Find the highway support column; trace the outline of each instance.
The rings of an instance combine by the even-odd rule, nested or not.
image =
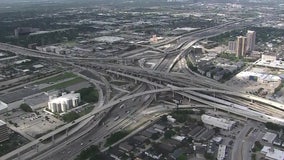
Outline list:
[[[52,135],[52,142],[54,145],[55,141],[55,135]]]
[[[66,130],[66,138],[68,136],[69,132],[68,131],[68,127]]]
[[[19,151],[17,154],[17,159],[20,160],[21,159],[20,155],[21,155]]]
[[[36,147],[36,152],[39,152],[39,144],[37,142]]]

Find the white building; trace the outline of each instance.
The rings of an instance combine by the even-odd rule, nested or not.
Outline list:
[[[264,146],[262,150],[261,149],[261,153],[265,155],[265,159],[272,160],[283,160],[284,158],[284,151],[282,151],[277,149],[271,148],[273,147]]]
[[[171,138],[179,142],[181,142],[187,137],[181,136],[176,135]]]
[[[226,155],[226,145],[219,145],[217,156],[217,160],[224,160]]]
[[[203,123],[210,125],[226,130],[231,130],[232,126],[233,127],[236,122],[234,121],[226,120],[228,119],[218,118],[210,116],[204,114],[204,115],[201,116],[201,119]]]
[[[257,32],[248,30],[247,33],[247,49],[249,52],[254,51],[255,47],[256,39],[256,33]]]
[[[176,121],[177,120],[170,115],[168,115],[167,118],[168,121],[172,123],[175,123]]]
[[[53,112],[65,112],[70,109],[78,106],[81,101],[80,94],[81,93],[77,93],[71,92],[72,93],[68,94],[63,93],[61,97],[53,98],[52,97],[48,103],[48,109],[52,111]]]
[[[262,54],[261,59],[261,61],[266,62],[273,62],[277,60],[276,56],[274,55],[268,55]]]
[[[262,140],[268,142],[269,143],[273,143],[274,139],[275,140],[277,136],[277,134],[269,132],[266,132],[264,136],[263,135]]]

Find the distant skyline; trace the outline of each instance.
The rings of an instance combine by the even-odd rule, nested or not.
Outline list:
[[[73,2],[78,0],[1,0],[0,4],[3,3],[16,3],[20,2],[21,3],[38,2]],[[198,1],[202,1],[205,2],[203,1],[216,2],[281,2],[281,0],[200,0]],[[92,2],[99,1],[115,1],[113,0],[81,0],[81,2],[84,1],[94,1]],[[168,1],[166,0],[142,0],[146,2],[149,1]],[[124,0],[115,0],[116,2],[121,1],[126,1]],[[140,0],[131,0],[134,1],[142,1]]]

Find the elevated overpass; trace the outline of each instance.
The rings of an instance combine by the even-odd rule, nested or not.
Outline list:
[[[67,130],[73,126],[83,121],[88,118],[97,114],[111,107],[127,100],[129,100],[137,97],[159,93],[164,92],[169,92],[185,90],[189,91],[193,91],[197,89],[198,88],[177,88],[179,87],[173,88],[167,87],[165,88],[159,89],[142,92],[131,95],[125,96],[116,100],[112,101],[105,105],[92,111],[92,112],[84,116],[53,131],[27,144],[1,157],[0,158],[0,159],[4,159],[7,160],[15,157],[30,148],[36,146],[43,141],[53,137],[53,136],[58,134]],[[264,122],[272,122],[277,124],[284,125],[284,119],[278,118],[273,117],[265,114],[249,110],[244,110],[239,108],[235,108],[231,106],[228,106],[213,102],[209,101],[210,100],[205,100],[196,96],[187,94],[188,93],[178,93],[186,97],[210,106],[242,116],[259,121]],[[213,90],[211,91],[215,91],[217,90]]]

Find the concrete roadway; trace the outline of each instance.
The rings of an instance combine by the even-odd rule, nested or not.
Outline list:
[[[258,128],[257,126],[258,122],[248,121],[247,122],[247,123],[241,131],[236,137],[236,141],[234,143],[232,151],[232,155],[231,159],[234,160],[246,160],[251,159],[251,149],[255,141],[256,141],[262,138],[260,137],[263,136],[259,131],[255,132],[253,132],[253,130]],[[252,131],[249,133],[250,129]]]
[[[106,105],[109,106],[111,105]],[[120,101],[121,101],[121,100],[120,99]],[[84,118],[85,118],[85,117],[84,116]],[[77,122],[76,121],[76,123],[77,123]],[[68,126],[68,125],[67,124],[67,126]]]
[[[283,104],[269,100],[263,98],[248,94],[237,92],[234,91],[234,92],[224,90],[205,88],[198,88],[190,87],[190,89],[188,90],[195,91],[199,91],[215,93],[223,93],[221,94],[231,95],[254,101],[256,101],[272,106],[281,110],[284,110],[284,108]],[[150,84],[157,87],[162,88],[164,87],[164,85],[158,84],[156,83],[143,78],[133,76],[118,72],[109,70],[108,72],[116,74],[130,78],[135,79],[135,80]],[[174,88],[179,91],[185,91],[189,89],[185,88],[184,88],[172,86],[170,87]],[[201,95],[201,94],[199,95],[203,97],[206,95]],[[228,105],[231,105],[227,103],[225,103]],[[224,99],[223,102],[225,102]]]
[[[46,139],[52,136],[53,135],[61,132],[64,131],[72,126],[79,123],[80,122],[77,122],[73,123],[69,123],[47,134],[25,145],[1,157],[0,158],[1,159],[7,159],[12,156],[17,154],[25,157],[25,155],[21,155],[24,153],[20,153],[27,150],[32,147],[33,147],[37,144],[41,144],[39,145],[39,149],[44,149],[50,147],[51,144],[42,144],[41,141]],[[89,79],[91,83],[93,83],[96,87],[98,91],[99,95],[99,100],[95,109],[97,108],[101,108],[105,102],[106,101],[108,101],[108,95],[106,96],[105,97],[102,89],[94,80],[90,79]],[[69,135],[71,135],[77,131],[89,122],[93,117],[94,116],[89,116],[88,118],[86,117],[84,118],[80,121],[81,123],[69,131]],[[37,151],[36,150],[32,150],[31,153],[27,154],[30,156],[37,153]],[[66,137],[62,136],[64,137],[57,138],[62,140]],[[108,90],[111,88],[107,88],[106,86],[106,90]],[[106,84],[104,84],[107,86],[110,86]]]
[[[137,98],[134,100],[129,100],[123,103],[124,107],[120,108],[121,104],[117,105],[115,109],[110,113],[112,113],[108,119],[110,119],[105,122],[105,124],[99,127],[92,129],[88,134],[81,137],[69,144],[63,148],[58,150],[55,150],[52,154],[48,153],[49,154],[44,154],[39,157],[33,158],[38,160],[40,159],[44,159],[48,160],[49,159],[58,160],[69,159],[73,159],[84,149],[93,144],[99,144],[104,141],[107,136],[112,133],[123,128],[132,123],[140,116],[136,115],[142,113],[135,111],[140,109],[140,106],[145,106],[141,108],[145,108],[146,107],[153,101],[148,98],[152,98],[149,96],[147,97],[143,97]],[[134,91],[138,93],[145,90],[145,85],[144,85],[137,90]],[[121,116],[118,120],[114,120],[117,116]],[[43,156],[45,155],[51,155],[49,156]],[[141,104],[141,102],[145,102]]]

